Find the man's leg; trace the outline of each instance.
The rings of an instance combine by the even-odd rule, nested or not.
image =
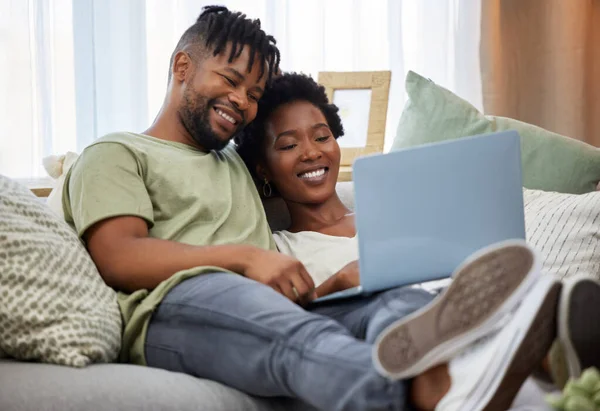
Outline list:
[[[404,287],[389,290],[367,298],[334,301],[310,307],[310,311],[332,318],[343,325],[356,337],[372,344],[383,330],[398,320],[429,304],[438,294],[429,292],[420,288]],[[406,395],[412,405],[423,410],[433,410],[437,404],[449,390],[451,382],[447,364],[442,364],[426,371],[415,377],[412,381]]]
[[[221,382],[251,394],[261,396],[282,396],[298,398],[320,409],[333,410],[405,410],[405,385],[401,382],[391,382],[377,373],[372,364],[372,345],[356,338],[340,323],[328,317],[306,311],[270,288],[240,276],[229,274],[207,274],[185,281],[170,292],[156,310],[149,326],[146,342],[146,357],[148,365],[181,372]]]

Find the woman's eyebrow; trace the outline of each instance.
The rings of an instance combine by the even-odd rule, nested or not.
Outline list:
[[[275,142],[280,138],[284,136],[296,134],[297,130],[295,129],[291,129],[282,132],[277,135],[274,141]],[[319,128],[325,127],[325,128],[329,129],[329,126],[325,123],[317,123],[313,125],[312,124],[311,129],[315,130]]]
[[[328,128],[329,130],[329,128],[328,124],[324,123],[318,123],[316,124],[311,127],[313,130],[316,129],[323,127]]]
[[[274,141],[275,142],[280,138],[289,135],[293,135],[298,131],[295,129],[291,129],[282,132],[277,135]]]

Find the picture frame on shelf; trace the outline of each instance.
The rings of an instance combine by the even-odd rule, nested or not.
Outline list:
[[[362,72],[319,72],[318,83],[325,87],[328,99],[339,107],[339,112],[345,132],[344,136],[340,138],[341,157],[339,181],[352,181],[352,165],[355,159],[361,156],[383,152],[391,75],[391,71],[364,71]]]

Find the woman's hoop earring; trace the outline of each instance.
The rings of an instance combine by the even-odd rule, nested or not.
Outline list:
[[[265,177],[263,188],[263,193],[264,197],[268,198],[271,197],[272,193],[272,188],[270,185],[270,184],[266,178]]]

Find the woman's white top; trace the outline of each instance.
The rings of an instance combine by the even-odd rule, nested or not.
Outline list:
[[[295,233],[284,230],[274,233],[274,238],[277,246],[280,252],[294,257],[303,263],[308,272],[311,276],[316,286],[318,286],[349,263],[358,259],[358,244],[356,235],[353,238],[333,236],[311,231],[306,231]]]
[[[359,259],[357,235],[352,238],[333,236],[311,231],[306,231],[295,233],[284,230],[273,233],[275,241],[280,252],[294,257],[303,263],[317,287],[331,276],[336,273],[347,264]],[[449,285],[451,278],[412,285],[413,287],[420,288],[436,293]]]

